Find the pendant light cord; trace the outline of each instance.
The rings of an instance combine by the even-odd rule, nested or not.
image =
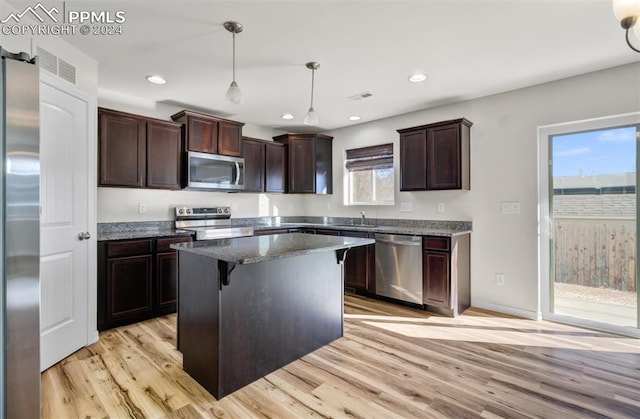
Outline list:
[[[233,54],[232,52],[233,59],[232,66],[233,76],[233,80],[235,83],[235,38],[236,34],[235,29],[232,33],[233,43]]]
[[[311,99],[310,108],[313,108],[314,89],[314,83],[315,69],[312,69],[312,82]]]

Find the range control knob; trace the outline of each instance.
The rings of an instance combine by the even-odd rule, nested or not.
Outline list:
[[[187,214],[191,214],[192,212],[192,211],[189,207],[186,211]]]
[[[180,214],[184,214],[184,209],[179,209],[178,212]]]
[[[229,207],[225,207],[224,209],[224,213],[227,214],[229,214],[230,210]]]

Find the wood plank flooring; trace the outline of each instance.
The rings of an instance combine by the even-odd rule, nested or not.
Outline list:
[[[552,323],[527,320],[471,309],[455,319],[355,296],[345,296],[345,337],[310,354],[218,401],[181,370],[182,356],[175,348],[176,316],[171,315],[101,333],[99,342],[77,352],[42,374],[42,418],[406,418],[537,417],[560,418],[591,417],[640,418],[640,340],[616,336]]]

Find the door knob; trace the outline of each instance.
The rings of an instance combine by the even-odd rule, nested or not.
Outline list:
[[[80,241],[85,240],[87,240],[91,238],[91,236],[89,232],[82,232],[77,235],[79,236],[77,236]]]

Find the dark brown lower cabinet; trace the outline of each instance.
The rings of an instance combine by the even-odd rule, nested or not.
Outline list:
[[[425,250],[423,254],[423,303],[430,306],[436,306],[449,308],[450,290],[449,270],[450,258],[448,253]]]
[[[427,236],[423,237],[423,303],[428,310],[451,316],[457,316],[470,306],[470,234],[465,234],[451,237],[439,237]]]
[[[369,245],[352,248],[348,250],[344,262],[344,282],[345,290],[359,294],[375,294],[375,245]],[[370,238],[374,238],[374,234],[361,231],[344,231],[338,230],[318,228],[314,230],[316,234],[331,235],[337,235],[349,237]]]
[[[107,279],[108,283],[107,296],[109,303],[107,310],[109,321],[116,321],[128,317],[143,316],[152,311],[152,255],[113,258],[107,261]]]
[[[191,236],[166,238],[112,241],[103,241],[98,243],[98,331],[136,322],[176,311],[177,295],[177,265],[175,251],[169,247],[171,243],[191,241]]]
[[[289,229],[271,229],[267,230],[255,230],[254,232],[254,236],[261,236],[270,235],[281,234],[285,234],[289,233]]]
[[[328,229],[316,228],[316,234],[324,235],[328,235],[339,236],[340,234],[340,230]]]
[[[348,250],[344,262],[344,283],[346,291],[352,291],[359,294],[375,294],[375,245],[366,245],[352,248]],[[341,231],[339,235],[349,237],[369,238],[369,233],[360,231]]]

